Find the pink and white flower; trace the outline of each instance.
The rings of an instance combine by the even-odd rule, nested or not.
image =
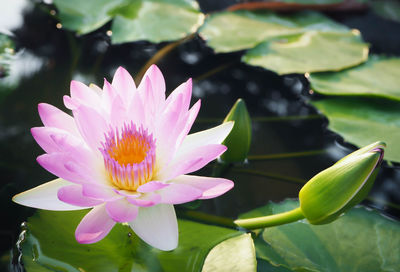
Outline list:
[[[84,217],[75,231],[76,240],[80,243],[94,243],[105,237],[117,222],[127,222],[136,234],[147,243],[161,250],[172,250],[178,246],[178,226],[173,204],[179,204],[199,199],[207,199],[219,196],[233,187],[233,182],[227,179],[186,175],[199,169],[222,154],[227,149],[221,143],[232,129],[233,123],[225,123],[211,129],[188,135],[200,108],[200,99],[189,110],[192,88],[191,79],[179,86],[166,98],[164,78],[157,66],[153,65],[148,69],[137,89],[132,78],[124,68],[120,67],[116,72],[111,84],[105,80],[103,89],[93,85],[88,86],[76,81],[71,81],[71,96],[64,96],[64,105],[73,112],[73,117],[49,104],[39,104],[39,113],[44,126],[32,128],[32,135],[46,153],[36,158],[40,165],[59,178],[17,195],[13,199],[16,203],[36,208],[51,210],[74,210],[92,208]]]

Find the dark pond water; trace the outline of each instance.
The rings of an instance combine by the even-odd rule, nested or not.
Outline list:
[[[270,200],[275,201],[296,197],[302,183],[354,149],[337,135],[327,130],[327,120],[307,104],[307,100],[316,98],[310,95],[307,81],[300,75],[279,76],[269,71],[245,65],[240,62],[241,53],[215,55],[200,38],[196,37],[178,46],[158,63],[166,79],[168,90],[172,90],[189,77],[194,78],[194,101],[202,98],[202,107],[193,131],[214,126],[221,121],[238,98],[244,98],[253,121],[253,135],[250,156],[314,151],[314,155],[262,160],[250,159],[246,165],[232,167],[224,174],[235,181],[235,189],[215,200],[204,201],[199,209],[211,213],[235,218],[238,214],[266,204]],[[107,26],[97,32],[78,38],[73,33],[56,28],[57,23],[41,10],[41,5],[31,5],[23,12],[9,13],[10,18],[21,16],[20,25],[12,27],[19,53],[15,67],[15,78],[0,86],[0,166],[1,176],[0,199],[1,210],[0,239],[0,270],[6,270],[12,256],[11,250],[17,239],[20,225],[34,210],[11,203],[11,197],[15,194],[55,178],[38,165],[34,159],[43,152],[30,135],[30,127],[41,126],[36,105],[42,101],[64,109],[61,96],[68,93],[70,79],[76,79],[88,84],[92,82],[102,86],[103,77],[110,78],[118,66],[123,66],[134,75],[138,73],[147,60],[166,44],[155,45],[143,42],[114,46],[110,46],[110,39],[106,34]],[[380,18],[367,11],[367,13],[333,15],[335,19],[351,27],[360,29],[366,41],[371,43],[371,52],[400,56],[400,25]],[[400,171],[396,165],[390,167],[385,163],[368,200],[363,204],[379,209],[390,216],[399,218],[400,192]],[[209,1],[202,1],[202,7],[206,12],[218,8]],[[201,173],[210,173],[214,166],[210,165]],[[0,1],[2,9],[6,5],[4,1]]]

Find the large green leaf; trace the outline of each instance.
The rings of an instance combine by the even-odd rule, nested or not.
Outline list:
[[[184,0],[155,0],[149,1],[144,0],[133,2],[127,6],[122,8],[120,14],[114,20],[112,26],[112,43],[120,43],[133,41],[146,40],[157,43],[163,41],[167,41],[179,39],[197,31],[197,29],[203,22],[204,16],[199,10],[196,2]]]
[[[288,268],[293,271],[344,271],[348,272],[355,271],[397,271],[400,266],[400,223],[386,218],[374,211],[367,210],[361,206],[353,209],[332,223],[318,226],[308,224],[305,220],[289,224],[262,230],[255,241],[257,257],[282,268]],[[273,214],[289,210],[298,206],[298,201],[289,200],[279,204],[270,204],[242,216],[245,217],[252,216],[256,214]]]
[[[319,13],[313,12],[302,12],[291,15],[279,15],[272,12],[260,11],[256,12],[244,11],[237,11],[235,12],[224,12],[212,14],[206,21],[200,30],[200,35],[206,40],[208,45],[213,48],[216,52],[228,52],[252,48],[258,44],[268,39],[286,35],[302,33],[309,30],[341,32],[346,32],[349,30],[344,26],[336,23]]]
[[[205,260],[202,272],[225,271],[244,271],[248,272],[252,271],[256,271],[257,265],[254,245],[253,240],[250,234],[242,234],[242,235],[228,239],[219,244],[212,249]]]
[[[361,147],[377,141],[384,141],[387,145],[385,152],[385,159],[391,161],[400,162],[400,146],[398,142],[400,138],[400,103],[394,101],[382,99],[375,99],[348,97],[340,97],[312,102],[329,120],[329,129],[341,135],[347,141],[359,147]]]
[[[227,239],[234,237],[241,237],[242,232],[224,228],[202,224],[184,220],[179,220],[180,239],[178,248],[170,252],[164,252],[151,247],[146,244],[137,237],[128,226],[117,224],[106,238],[97,243],[85,245],[77,243],[74,237],[74,232],[77,225],[87,211],[56,212],[50,211],[38,211],[35,215],[28,219],[28,227],[25,240],[22,245],[23,258],[24,266],[28,272],[35,271],[108,271],[200,271],[207,255],[214,246]],[[241,241],[227,242],[231,250],[243,252],[248,258],[254,251],[253,244],[249,242],[247,238],[237,238]],[[249,261],[226,259],[226,263],[212,255],[208,263],[216,267],[227,266],[236,261],[238,267],[249,267]],[[225,254],[224,250],[216,250],[221,254]]]
[[[379,96],[397,100],[400,100],[400,58],[385,58],[374,56],[370,56],[367,62],[359,66],[336,73],[321,73],[311,74],[309,80],[314,91],[327,95],[352,95],[375,96]]]
[[[10,62],[14,53],[14,44],[13,42],[7,35],[0,33],[0,78],[5,76],[8,74]]]
[[[337,71],[349,67],[357,65],[367,60],[368,56],[368,45],[362,41],[360,37],[357,33],[349,32],[329,32],[309,31],[305,33],[277,38],[260,44],[253,49],[249,50],[243,57],[243,61],[251,65],[259,66],[277,72],[278,74],[301,73],[323,71]]]
[[[187,35],[195,32],[202,23],[204,16],[199,10],[198,4],[193,0],[137,0],[133,1],[129,0],[118,0],[114,1],[104,0],[89,1],[71,0],[55,0],[54,3],[59,11],[59,18],[64,28],[76,31],[80,34],[85,34],[95,30],[114,18],[112,26],[112,43],[119,43],[143,40],[147,40],[153,42],[167,41],[179,39]]]
[[[111,16],[107,13],[111,10],[122,4],[126,0],[117,0],[113,1],[105,0],[88,1],[74,0],[54,0],[54,4],[55,4],[59,12],[59,18],[63,26],[67,29],[71,30],[76,31],[80,34],[85,34],[95,30],[111,20]]]

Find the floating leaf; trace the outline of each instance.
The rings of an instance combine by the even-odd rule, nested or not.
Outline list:
[[[268,39],[286,35],[302,33],[311,30],[339,32],[346,32],[349,30],[344,26],[336,23],[319,13],[313,12],[302,12],[291,15],[279,15],[273,12],[261,11],[256,12],[244,11],[237,11],[235,12],[224,12],[212,14],[206,21],[200,30],[200,35],[206,40],[208,45],[213,48],[216,52],[228,52],[252,48],[258,44]]]
[[[374,211],[359,207],[353,209],[333,223],[320,226],[314,226],[303,221],[265,229],[259,234],[255,242],[257,257],[281,268],[288,268],[294,271],[391,271],[397,271],[400,266],[400,246],[400,223],[386,218]],[[273,214],[290,210],[298,206],[298,201],[288,200],[279,204],[270,204],[242,216],[247,217],[257,214]]]
[[[179,220],[180,239],[178,248],[173,251],[167,252],[158,250],[149,246],[136,236],[128,226],[117,224],[106,238],[95,244],[80,244],[76,242],[74,235],[76,226],[87,211],[56,212],[40,210],[28,220],[28,229],[22,247],[24,267],[29,271],[124,271],[200,271],[206,256],[213,247],[224,240],[244,234],[234,230],[202,224],[184,220]],[[241,237],[239,242],[228,242],[232,247],[245,245],[247,248],[237,248],[232,250],[242,251],[246,256],[250,256],[253,249],[249,241],[243,241]],[[211,263],[218,266],[225,265],[221,260],[211,256]],[[236,260],[239,268],[243,261]],[[229,259],[229,266],[233,260]],[[217,252],[221,252],[220,248]]]
[[[313,90],[319,93],[327,95],[352,95],[375,96],[379,96],[391,99],[400,100],[400,58],[385,58],[374,56],[370,56],[367,62],[354,68],[334,73],[321,73],[311,74],[309,78]]]
[[[0,78],[6,76],[8,73],[10,62],[14,53],[14,44],[10,38],[7,35],[0,33]]]
[[[114,18],[112,26],[112,43],[119,43],[143,40],[154,42],[168,41],[182,38],[189,34],[194,33],[202,23],[204,16],[199,10],[197,2],[190,0],[139,0],[135,1],[125,0],[108,1],[108,0],[91,1],[69,0],[55,0],[54,3],[59,11],[59,17],[63,27],[84,34],[94,31],[109,21]]]
[[[278,74],[301,73],[321,71],[337,71],[349,67],[357,65],[367,60],[368,56],[368,48],[367,44],[363,43],[359,35],[352,32],[344,32],[340,33],[330,32],[307,31],[306,33],[278,38],[262,43],[253,49],[249,50],[243,57],[243,61],[251,65],[259,66],[277,72]]]
[[[331,11],[348,11],[353,10],[357,11],[366,9],[367,5],[362,2],[369,1],[367,0],[305,0],[285,0],[263,1],[256,1],[258,0],[249,2],[243,1],[237,4],[234,4],[227,9],[231,11],[238,10],[244,10],[242,9],[250,10],[265,9],[277,11],[286,11],[284,12],[293,11],[306,10]]]
[[[80,34],[85,34],[93,31],[99,28],[109,21],[112,17],[107,13],[111,10],[122,4],[126,0],[118,0],[114,1],[104,0],[91,1],[71,0],[54,0],[54,4],[55,4],[59,12],[59,18],[63,26],[67,29],[71,30],[76,31]]]
[[[334,98],[317,101],[311,103],[316,107],[329,119],[329,129],[341,135],[347,141],[359,147],[361,147],[375,141],[382,141],[386,143],[385,155],[384,159],[391,161],[400,162],[400,145],[397,143],[400,138],[400,103],[398,102],[382,99],[375,99],[348,97],[342,97],[338,98]]]
[[[165,41],[177,40],[197,31],[197,29],[203,22],[204,16],[199,10],[197,3],[193,1],[177,0],[159,0],[147,1],[143,0],[134,2],[123,8],[124,10],[114,19],[112,27],[112,43],[118,43],[145,40],[157,43]]]
[[[253,241],[250,234],[242,234],[242,235],[228,239],[219,244],[212,249],[205,260],[202,272],[215,271],[256,271],[257,265],[254,246]]]

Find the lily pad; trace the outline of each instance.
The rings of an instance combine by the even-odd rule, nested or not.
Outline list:
[[[209,252],[214,246],[227,239],[234,237],[239,237],[244,234],[238,231],[184,220],[179,220],[180,239],[178,248],[173,251],[167,252],[158,250],[147,245],[133,233],[129,226],[117,224],[106,238],[95,244],[78,244],[74,237],[74,232],[77,225],[87,211],[54,212],[40,210],[28,220],[26,236],[22,244],[23,262],[27,271],[110,271],[200,271]],[[242,237],[239,241],[227,242],[231,250],[235,250],[249,256],[254,252],[253,244],[249,242],[247,238]],[[242,267],[241,260],[226,259],[226,262],[211,255],[209,263],[218,267],[231,265],[236,260],[238,267]],[[218,253],[225,254],[224,250],[218,249]]]
[[[112,24],[112,43],[119,43],[144,40],[157,43],[165,41],[177,40],[197,31],[198,27],[203,23],[204,16],[199,10],[197,2],[184,0],[157,0],[149,1],[144,0],[133,2],[121,10],[120,15],[117,15]]]
[[[219,244],[212,249],[205,260],[202,272],[225,271],[256,271],[257,265],[254,245],[253,240],[250,234],[242,234],[242,235],[228,239]]]
[[[368,45],[364,43],[358,33],[348,32],[327,32],[309,31],[305,33],[277,38],[260,44],[253,49],[249,50],[243,57],[243,61],[251,65],[258,66],[274,71],[279,74],[300,73],[323,71],[337,71],[357,65],[367,60],[368,56]]]
[[[280,226],[263,229],[256,239],[255,245],[258,258],[281,268],[285,268],[295,271],[392,271],[397,271],[400,266],[400,249],[398,245],[400,241],[400,223],[385,217],[374,211],[368,210],[362,207],[356,207],[335,221],[329,224],[316,226],[303,221]],[[299,205],[297,201],[288,200],[279,204],[269,204],[241,217],[247,217],[256,214],[273,214],[293,209]]]
[[[336,32],[346,32],[349,30],[344,26],[336,23],[320,13],[314,12],[302,12],[291,15],[279,15],[275,13],[266,11],[254,11],[254,12],[243,10],[232,12],[223,12],[212,14],[200,29],[199,34],[206,40],[208,45],[213,48],[216,52],[228,52],[241,50],[255,47],[258,44],[266,40],[284,35],[297,34],[312,30]]]
[[[54,0],[54,3],[57,8],[59,12],[59,18],[64,28],[75,31],[80,34],[85,34],[93,31],[99,28],[111,20],[112,17],[109,15],[109,11],[123,4],[124,0],[109,1],[109,0],[86,1],[76,0]]]
[[[7,35],[0,33],[0,78],[6,76],[7,76],[9,69],[10,62],[12,59],[13,54],[14,56],[14,44],[13,42]]]
[[[91,1],[69,0],[55,0],[54,2],[59,12],[59,18],[63,26],[67,29],[76,31],[80,34],[85,34],[93,31],[99,28],[114,18],[112,26],[112,43],[119,43],[143,40],[154,42],[168,41],[182,38],[189,34],[196,32],[197,28],[203,23],[204,16],[199,10],[197,2],[190,0],[139,0],[135,1],[125,0],[108,1],[108,0]]]
[[[395,101],[380,99],[374,99],[350,97],[341,97],[328,99],[312,102],[312,104],[320,110],[329,119],[329,129],[341,135],[347,141],[359,147],[361,147],[377,141],[382,141],[387,144],[384,159],[389,161],[400,162],[400,145],[397,143],[400,138],[400,103]]]
[[[374,56],[370,56],[367,62],[354,68],[335,73],[318,73],[310,75],[309,80],[314,91],[326,95],[353,95],[374,96],[378,96],[396,100],[400,100],[400,58],[386,58]]]

